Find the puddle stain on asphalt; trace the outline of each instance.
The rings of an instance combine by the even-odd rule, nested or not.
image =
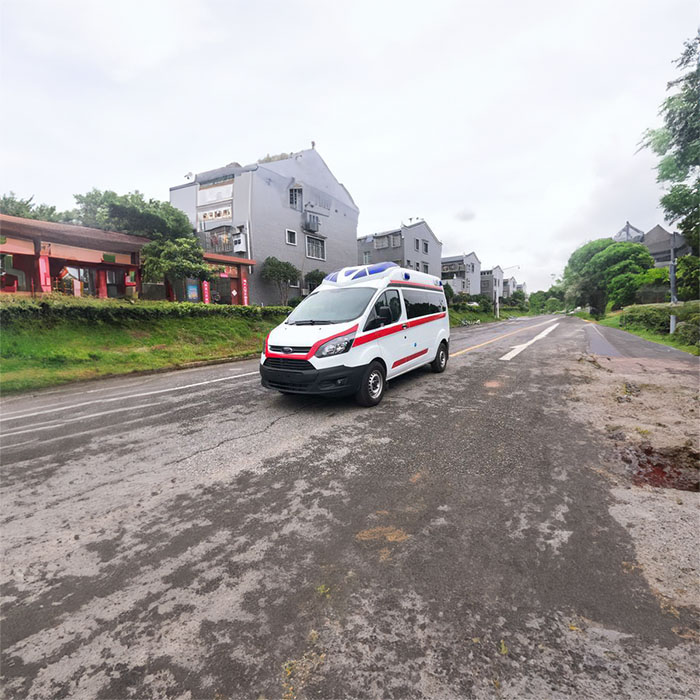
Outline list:
[[[401,529],[389,526],[379,526],[358,532],[354,537],[359,541],[368,541],[385,540],[388,542],[403,542],[411,536]]]

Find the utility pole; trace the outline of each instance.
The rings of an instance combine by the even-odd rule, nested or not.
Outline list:
[[[675,237],[675,232],[673,232],[671,238],[670,261],[669,274],[670,282],[671,304],[672,306],[677,304],[676,275]],[[676,329],[676,324],[677,318],[675,314],[671,312],[670,321],[670,334],[674,334]]]

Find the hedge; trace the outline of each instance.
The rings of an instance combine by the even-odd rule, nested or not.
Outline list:
[[[36,298],[2,299],[0,303],[0,323],[4,325],[17,322],[36,321],[59,321],[63,320],[117,323],[136,320],[150,320],[181,317],[205,317],[217,315],[241,318],[259,319],[288,314],[292,307],[282,306],[255,306],[221,305],[184,302],[150,301],[132,301],[108,299],[103,300],[57,296]]]
[[[700,302],[695,301],[676,306],[664,305],[634,306],[626,308],[620,316],[620,328],[635,327],[659,333],[668,333],[670,329],[670,318],[672,310],[679,322],[687,323],[690,328],[683,331],[684,335],[692,335],[692,327],[697,326],[700,318]]]

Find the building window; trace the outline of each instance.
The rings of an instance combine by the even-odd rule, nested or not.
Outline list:
[[[417,262],[415,264],[415,269],[418,271],[420,271],[420,264],[421,263]]]
[[[400,247],[401,243],[401,235],[399,234],[392,234],[391,239],[391,246],[394,247]]]
[[[300,211],[302,210],[302,188],[290,188],[289,193],[289,204],[290,208]]]
[[[389,247],[389,243],[388,236],[382,236],[374,239],[374,249],[381,249]]]
[[[367,266],[370,262],[370,253],[369,251],[365,251],[364,253],[363,251],[363,264]]]
[[[326,260],[325,242],[324,240],[310,236],[306,236],[306,256],[313,259]]]
[[[407,259],[405,265],[408,268],[412,267],[411,266],[411,261]]]
[[[291,245],[297,246],[297,234],[295,230],[286,229],[286,244]]]
[[[423,263],[423,271],[424,273],[428,273],[429,271],[429,266],[427,263]]]
[[[428,254],[429,250],[428,241],[423,240],[422,242],[423,246],[423,252],[424,254]]]
[[[299,288],[300,286],[300,282],[298,279],[289,282],[289,287],[292,288]]]
[[[420,241],[417,239],[415,239],[414,242],[414,248],[416,251],[420,251]]]

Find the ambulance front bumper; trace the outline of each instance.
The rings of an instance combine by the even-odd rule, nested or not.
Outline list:
[[[264,364],[260,364],[261,382],[264,387],[288,393],[341,395],[354,393],[358,390],[365,367],[352,367],[340,366],[322,369],[315,369],[311,363],[306,363],[307,367],[291,369],[277,366],[269,357]]]

